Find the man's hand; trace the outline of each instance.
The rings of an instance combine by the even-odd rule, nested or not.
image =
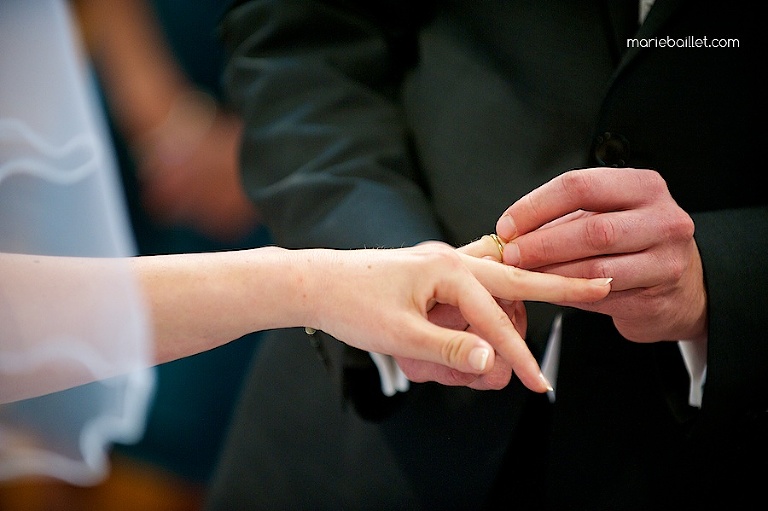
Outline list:
[[[610,295],[596,303],[560,303],[611,316],[618,330],[627,339],[638,342],[653,342],[663,340],[704,340],[707,334],[706,297],[701,260],[694,237],[694,224],[690,217],[673,199],[663,178],[655,171],[641,169],[592,168],[566,172],[523,197],[508,208],[497,222],[497,234],[506,242],[503,259],[506,264],[558,275],[582,277],[613,276]]]

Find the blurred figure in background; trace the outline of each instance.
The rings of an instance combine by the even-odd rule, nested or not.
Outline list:
[[[258,216],[254,206],[247,198],[240,184],[237,152],[240,140],[241,122],[219,99],[220,53],[214,30],[222,2],[191,2],[168,0],[75,0],[87,44],[102,83],[108,107],[120,137],[125,143],[136,168],[141,203],[152,219],[162,225],[188,227],[214,240],[228,243],[240,241],[257,226]]]

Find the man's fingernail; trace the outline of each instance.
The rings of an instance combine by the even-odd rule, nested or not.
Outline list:
[[[487,348],[479,348],[479,347],[472,350],[469,355],[469,363],[472,368],[478,371],[484,371],[486,367],[490,352]]]
[[[591,282],[596,286],[601,287],[609,285],[612,281],[613,279],[612,277],[610,278],[599,278],[591,279]]]
[[[508,241],[513,239],[517,236],[517,231],[515,223],[513,219],[510,215],[504,214],[499,219],[497,222],[496,229],[497,235],[501,237],[503,241]]]

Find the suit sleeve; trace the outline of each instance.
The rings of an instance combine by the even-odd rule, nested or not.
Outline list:
[[[409,138],[397,100],[398,85],[416,51],[413,29],[423,14],[408,2],[361,2],[359,8],[340,2],[294,1],[245,1],[234,7],[221,22],[221,33],[229,54],[224,80],[226,92],[246,122],[241,157],[244,186],[261,211],[277,245],[292,248],[316,247],[349,248],[406,246],[442,236],[424,189],[419,185],[418,171],[409,150]],[[316,342],[328,368],[342,384],[349,372],[364,374],[363,380],[371,383],[372,393],[379,393],[378,378],[365,374],[376,369],[367,354],[342,345],[320,332]]]
[[[736,428],[739,435],[757,433],[756,427],[762,429],[760,417],[765,417],[768,409],[768,344],[768,318],[765,294],[768,287],[768,268],[765,263],[765,255],[768,250],[768,209],[757,207],[695,214],[696,238],[702,258],[708,297],[708,312],[709,324],[707,373],[701,412],[708,420],[703,422],[716,427]]]

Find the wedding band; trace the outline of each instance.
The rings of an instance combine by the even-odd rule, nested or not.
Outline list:
[[[491,239],[495,242],[499,251],[500,256],[500,260],[503,261],[503,258],[504,244],[499,237],[499,236],[494,233],[489,235]]]

